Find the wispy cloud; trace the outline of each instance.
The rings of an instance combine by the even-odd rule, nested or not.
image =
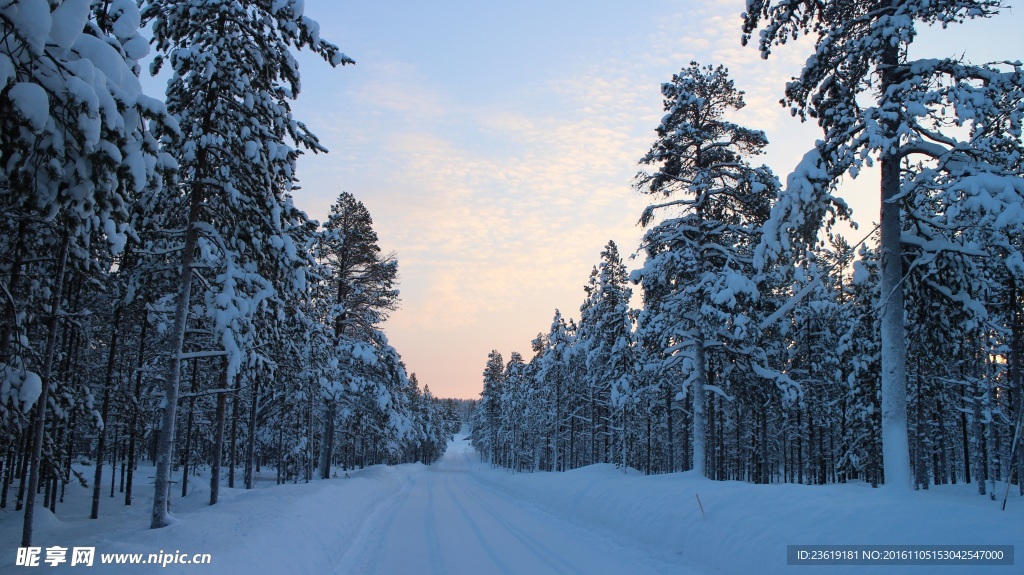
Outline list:
[[[489,78],[465,78],[466,86],[495,80],[502,86],[500,97],[481,97],[481,91],[441,83],[415,62],[373,55],[359,63],[358,71],[341,81],[331,105],[308,105],[304,117],[332,151],[330,156],[304,159],[299,168],[306,188],[297,201],[319,218],[342,189],[353,193],[369,207],[384,248],[398,251],[404,307],[388,321],[388,335],[413,371],[439,395],[475,396],[488,350],[529,352],[530,339],[548,328],[555,307],[574,317],[583,298],[582,288],[606,241],[614,238],[625,256],[635,251],[643,231],[634,225],[646,201],[629,187],[662,115],[660,85],[691,60],[729,66],[739,87],[747,92],[748,107],[737,121],[771,132],[790,130],[794,124],[777,104],[788,70],[799,70],[797,47],[763,63],[754,48],[739,46],[739,16],[709,0],[689,4],[653,18],[650,30],[636,36],[615,39],[616,49],[575,58],[571,73],[538,72],[531,82],[510,85],[496,62]]]

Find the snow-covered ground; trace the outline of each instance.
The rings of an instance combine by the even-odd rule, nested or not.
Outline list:
[[[136,505],[126,508],[105,489],[100,520],[87,520],[91,491],[71,484],[58,518],[40,509],[35,540],[39,546],[96,547],[95,567],[63,565],[15,566],[22,514],[0,511],[0,573],[150,573],[215,574],[307,573],[311,574],[414,573],[541,573],[822,574],[885,573],[999,574],[1024,572],[1024,559],[1011,566],[786,566],[787,544],[997,544],[1024,545],[1024,498],[1013,494],[1004,513],[994,501],[975,495],[974,486],[945,486],[925,492],[901,493],[854,484],[842,486],[754,485],[703,480],[684,474],[646,477],[609,466],[594,466],[565,473],[512,474],[481,463],[466,441],[459,437],[435,466],[372,467],[337,479],[279,486],[264,478],[256,490],[223,490],[219,505],[207,507],[208,488],[202,478],[192,479],[195,491],[172,502],[176,524],[161,530],[147,530],[151,499],[147,468],[141,468]],[[210,565],[99,565],[101,553],[211,553]]]

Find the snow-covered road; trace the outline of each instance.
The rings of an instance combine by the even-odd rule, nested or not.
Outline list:
[[[458,438],[448,449],[442,460],[413,477],[399,493],[369,517],[336,571],[340,574],[473,574],[616,573],[688,573],[678,566],[660,562],[635,549],[626,547],[569,523],[494,489],[477,478],[477,473],[491,471],[478,469],[479,458],[464,439]]]

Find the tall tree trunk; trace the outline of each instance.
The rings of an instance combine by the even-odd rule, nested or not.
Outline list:
[[[185,442],[182,467],[183,467],[181,483],[182,485],[181,497],[186,497],[187,493],[189,466],[191,456],[192,440],[192,436],[194,421],[194,411],[196,398],[196,394],[198,390],[198,368],[199,358],[191,359],[192,363],[191,385],[189,401],[189,409],[187,420]]]
[[[553,449],[552,453],[551,470],[556,472],[564,470],[559,469],[559,462],[564,469],[565,463],[561,461],[562,410],[562,379],[558,373],[555,379],[555,436],[552,442]]]
[[[96,453],[96,467],[94,477],[94,485],[90,518],[98,520],[103,463],[105,451],[109,412],[110,398],[118,341],[122,312],[121,306],[117,305],[113,315],[113,321],[109,346],[104,385],[104,391],[101,412],[102,426],[99,430]]]
[[[926,452],[926,425],[924,411],[924,397],[922,385],[923,374],[920,359],[920,354],[917,355],[916,386],[915,441],[916,464],[915,469],[915,488],[928,489],[929,483],[927,464],[929,459]]]
[[[118,427],[114,425],[114,451],[111,455],[111,498],[114,499],[114,492],[117,487],[118,480],[117,476],[118,462],[118,448],[121,444],[121,439],[118,432]],[[121,474],[122,480],[121,480],[123,486],[124,484],[124,472],[123,468]],[[75,433],[74,427],[71,434]],[[62,493],[59,498],[63,499]]]
[[[111,473],[110,494],[110,498],[114,497],[116,485],[116,474],[118,450],[118,441],[117,428],[115,425],[114,430],[114,440],[112,445],[113,449],[111,456]]]
[[[37,407],[30,461],[29,477],[26,496],[21,547],[31,547],[36,496],[39,486],[41,461],[46,419],[46,410],[57,342],[58,321],[64,283],[64,278],[70,241],[66,231],[62,236],[56,266],[55,284],[51,295],[48,324],[48,333],[43,358],[41,380],[41,391],[37,401]]]
[[[575,432],[576,424],[576,418],[574,413],[570,420],[570,458],[569,469],[576,469],[576,451],[575,447],[576,431]]]
[[[240,408],[239,410],[241,387],[241,373],[237,373],[235,377],[232,405],[232,416],[231,439],[229,454],[229,469],[228,488],[234,488],[235,480],[235,472],[237,464],[237,435],[240,416]]]
[[[972,465],[970,443],[968,437],[968,427],[966,411],[966,405],[960,413],[960,423],[962,446],[962,450],[964,459],[963,464],[965,480],[966,485],[972,483],[971,476],[971,467]]]
[[[621,449],[621,456],[624,473],[627,472],[627,415],[626,404],[624,403],[621,410],[622,428],[621,438],[622,442]]]
[[[672,405],[672,392],[671,387],[666,383],[664,386],[664,395],[667,431],[666,444],[668,455],[668,472],[673,474],[676,470],[675,465],[675,442],[673,426]]]
[[[987,462],[987,475],[991,482],[990,487],[990,498],[995,501],[996,491],[996,478],[1001,475],[1001,450],[1000,443],[1001,435],[998,430],[997,418],[996,413],[999,408],[998,402],[993,391],[994,386],[994,368],[991,353],[985,352],[986,360],[984,364],[985,390],[985,400],[986,410],[989,414],[986,426],[986,442],[989,447]]]
[[[1011,274],[1010,281],[1010,300],[1011,338],[1009,347],[1008,370],[1009,386],[1011,390],[1011,397],[1016,399],[1017,418],[1014,423],[1018,430],[1024,417],[1024,364],[1024,319],[1024,312],[1022,312],[1021,291],[1018,286],[1015,278]],[[1019,433],[1015,433],[1016,442],[1010,446],[1011,453],[1016,453],[1017,469],[1017,481],[1020,495],[1024,496],[1024,437]],[[1009,465],[1013,464],[1012,460]]]
[[[648,410],[647,417],[647,433],[646,458],[645,475],[650,475],[652,472],[652,451],[653,447],[652,434],[652,415],[651,410]]]
[[[882,456],[886,485],[909,489],[913,484],[909,453],[909,439],[907,427],[906,338],[904,324],[904,301],[901,232],[900,177],[900,159],[884,152],[880,158],[881,170],[880,250],[881,260],[881,294],[883,306],[881,320],[881,382]],[[881,89],[883,93],[896,82],[896,67],[899,63],[899,46],[887,45],[883,47],[879,69],[882,79]],[[899,125],[893,120],[885,120],[883,125],[886,135],[895,138]]]
[[[693,428],[693,469],[698,477],[705,477],[705,455],[706,441],[704,404],[706,377],[706,357],[703,338],[703,334],[697,332],[695,339],[694,351],[695,357],[695,373],[691,380],[691,393],[693,400],[692,414]]]
[[[937,440],[932,442],[936,447],[937,460],[936,469],[936,484],[948,484],[952,475],[953,479],[953,483],[955,483],[955,473],[951,473],[946,437],[945,417],[941,397],[936,400],[935,410],[933,413],[933,432]]]
[[[803,423],[803,410],[802,406],[798,404],[796,410],[797,422],[796,439],[796,462],[797,482],[803,485],[804,481],[803,446],[803,438],[804,434]]]
[[[760,467],[760,483],[767,484],[770,482],[770,475],[768,451],[767,411],[760,414],[760,453],[758,458]]]
[[[327,399],[324,419],[323,435],[321,439],[321,449],[319,467],[320,479],[328,479],[330,476],[330,469],[333,456],[334,446],[336,402],[332,399]]]
[[[32,425],[27,428],[23,445],[19,478],[19,483],[15,511],[19,511],[23,509],[25,501],[25,497],[29,476],[29,463],[32,458],[32,452],[34,444],[35,429],[35,425]],[[34,421],[35,413],[33,412],[30,417],[30,421]],[[38,401],[37,405],[33,407],[33,410],[38,410]]]
[[[223,456],[224,431],[226,410],[227,393],[225,390],[228,384],[228,363],[226,357],[223,361],[219,386],[221,391],[217,392],[217,405],[216,409],[213,453],[211,458],[210,505],[214,505],[218,502],[219,494],[221,464]]]
[[[313,466],[314,453],[313,448],[313,395],[311,392],[308,396],[306,411],[306,463],[305,482],[308,483],[312,480],[314,471]]]
[[[982,410],[981,406],[982,398],[977,379],[976,378],[972,386],[973,420],[972,425],[974,444],[974,463],[979,495],[986,495],[985,478],[985,458],[982,447],[983,438],[982,423]]]
[[[14,477],[13,471],[19,461],[16,459],[18,451],[16,448],[17,444],[22,442],[23,433],[20,429],[9,444],[5,460],[6,463],[3,475],[3,483],[0,489],[0,509],[6,509],[7,505],[9,489]]]
[[[179,392],[181,359],[190,303],[194,255],[198,244],[198,229],[203,201],[202,186],[197,183],[193,183],[189,201],[189,214],[184,241],[173,325],[170,335],[170,353],[169,364],[165,380],[160,440],[157,449],[156,471],[151,528],[161,528],[168,525],[173,448],[174,448],[177,405]],[[199,161],[201,166],[206,162]]]
[[[148,324],[146,314],[145,303],[143,303],[138,352],[135,371],[135,384],[132,402],[129,429],[129,434],[127,469],[127,477],[124,502],[126,506],[132,504],[134,471],[136,466],[137,448],[137,439],[139,431],[139,415],[141,408],[141,395],[145,346]]]
[[[707,398],[707,432],[705,449],[708,461],[707,476],[712,479],[719,479],[717,472],[717,440],[718,430],[717,426],[718,420],[716,406],[717,394],[713,393]]]
[[[258,405],[258,399],[260,375],[254,372],[252,379],[252,387],[250,411],[249,426],[249,432],[247,444],[247,454],[244,473],[245,483],[245,489],[253,489],[254,479],[253,468],[255,460],[255,445]]]
[[[24,240],[27,230],[28,219],[23,217],[19,223],[9,281],[7,286],[5,302],[5,307],[6,320],[3,325],[0,335],[0,357],[7,361],[11,356],[10,347],[17,324],[18,317],[15,297],[19,286],[23,262]]]

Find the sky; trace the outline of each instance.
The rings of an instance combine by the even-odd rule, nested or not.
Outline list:
[[[765,131],[771,143],[762,160],[783,179],[819,135],[818,127],[800,123],[778,104],[787,80],[798,73],[812,46],[800,41],[778,49],[764,61],[754,46],[740,46],[742,2],[646,0],[634,3],[606,0],[518,0],[514,2],[443,0],[435,2],[305,0],[305,14],[320,23],[322,37],[336,44],[358,64],[334,69],[307,53],[300,54],[302,88],[293,112],[315,132],[331,153],[300,157],[295,204],[321,222],[342,190],[351,193],[369,208],[383,250],[398,254],[402,303],[383,327],[410,371],[438,397],[478,398],[487,355],[493,348],[507,358],[515,350],[530,358],[530,340],[549,329],[556,307],[566,316],[578,317],[585,282],[604,245],[613,239],[624,257],[636,253],[643,231],[636,224],[646,200],[630,187],[663,113],[659,86],[691,61],[728,67],[737,87],[746,92],[747,107],[731,118],[740,124]],[[914,46],[915,56],[964,56],[975,62],[1024,58],[1024,8],[990,21],[924,33]],[[877,218],[877,175],[868,172],[842,188],[863,230],[848,233],[857,242]],[[626,262],[631,269],[641,266],[639,259]]]

